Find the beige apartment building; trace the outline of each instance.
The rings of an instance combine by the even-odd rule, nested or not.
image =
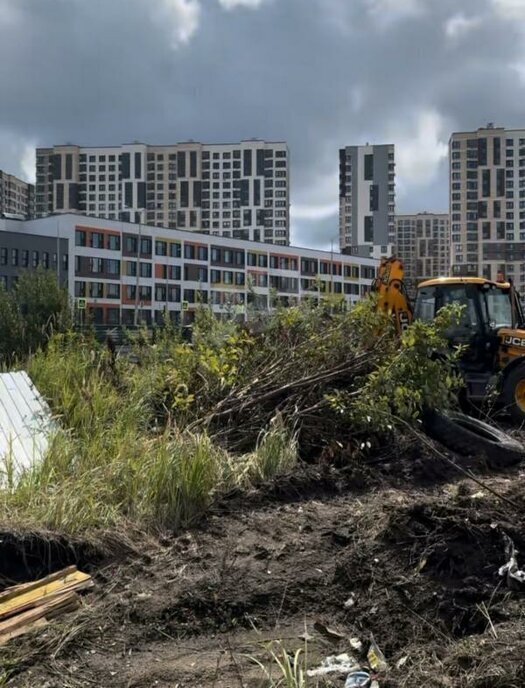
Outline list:
[[[448,276],[450,272],[450,229],[448,213],[437,213],[421,212],[421,213],[401,215],[396,215],[396,235],[395,254],[403,261],[405,269],[405,281],[408,287],[414,287],[420,282],[437,276]]]
[[[36,217],[41,218],[53,213],[74,213],[109,219],[202,232],[218,236],[288,245],[290,236],[289,185],[289,153],[286,143],[252,139],[231,144],[204,144],[191,141],[172,145],[156,146],[137,143],[101,148],[64,145],[37,149],[36,170]]]
[[[490,124],[471,132],[460,132],[452,134],[449,145],[450,182],[451,252],[452,274],[457,275],[481,275],[495,280],[500,272],[508,279],[513,279],[518,289],[525,293],[525,130],[510,130]]]
[[[20,219],[32,219],[34,216],[34,204],[35,194],[33,185],[22,180],[15,176],[0,170],[0,216],[5,215],[11,215],[16,216]]]

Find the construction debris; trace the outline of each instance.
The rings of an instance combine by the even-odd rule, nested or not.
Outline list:
[[[326,657],[318,668],[307,670],[306,674],[310,677],[319,676],[335,673],[341,673],[346,674],[355,671],[359,666],[355,659],[346,653],[338,655]]]
[[[505,544],[505,552],[507,559],[507,563],[501,567],[498,572],[501,577],[506,575],[508,587],[515,587],[516,582],[521,586],[525,581],[525,571],[519,569],[517,562],[517,551],[511,538],[504,534]]]
[[[363,650],[363,644],[361,640],[357,637],[353,637],[349,639],[350,646],[356,651],[361,654]]]
[[[28,469],[36,462],[42,459],[46,452],[53,427],[51,411],[25,371],[7,373],[0,373],[0,460],[2,464],[0,475],[0,483],[11,482],[17,479],[24,469]]]
[[[6,644],[11,639],[46,625],[51,619],[68,612],[76,610],[80,604],[79,592],[92,588],[94,584],[90,575],[77,570],[74,565],[39,580],[10,587],[0,594],[0,646]]]
[[[358,670],[360,671],[354,671],[347,677],[344,688],[369,688],[371,680],[370,674],[366,671]]]

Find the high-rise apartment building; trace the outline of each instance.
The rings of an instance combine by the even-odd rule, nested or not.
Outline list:
[[[501,272],[507,279],[512,278],[520,291],[525,292],[525,130],[509,130],[489,124],[475,131],[452,134],[449,145],[450,177],[451,257],[453,275],[479,275],[495,280]]]
[[[362,146],[348,146],[339,151],[340,172],[339,213],[339,226],[340,248],[345,252],[376,257],[390,255],[395,237],[395,168],[394,145],[368,145]]]
[[[37,149],[36,170],[36,216],[40,218],[53,213],[74,213],[159,226],[197,231],[228,237],[289,245],[289,152],[285,142],[267,142],[253,139],[234,144],[205,144],[192,142],[155,146],[138,143],[99,148],[65,145]]]
[[[34,217],[34,202],[35,194],[33,185],[5,172],[0,169],[0,215],[14,215],[20,218],[26,219],[30,219]]]
[[[405,270],[405,281],[408,287],[415,287],[419,282],[432,278],[442,276],[448,276],[450,271],[450,240],[449,217],[448,213],[433,213],[424,212],[416,214],[396,215],[396,232],[395,253],[403,262]]]

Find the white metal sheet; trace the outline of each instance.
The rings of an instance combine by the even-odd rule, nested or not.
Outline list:
[[[34,385],[25,371],[0,374],[0,482],[17,478],[23,471],[42,459],[47,449],[49,437],[53,427],[50,409]]]

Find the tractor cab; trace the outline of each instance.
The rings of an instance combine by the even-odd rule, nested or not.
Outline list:
[[[480,278],[439,278],[422,282],[418,288],[414,311],[414,318],[431,321],[442,307],[455,304],[463,307],[459,321],[450,328],[449,337],[454,344],[468,344],[481,338],[493,340],[500,328],[514,328],[521,324],[522,317],[520,304],[509,283],[498,283]]]
[[[511,372],[520,366],[523,380],[523,408],[521,421],[525,419],[525,331],[520,300],[511,283],[490,281],[482,278],[472,277],[468,278],[441,278],[425,281],[418,286],[413,318],[431,321],[442,307],[452,304],[457,304],[463,307],[459,321],[453,324],[446,334],[452,344],[465,346],[465,350],[460,363],[467,387],[467,396],[473,400],[480,400],[485,398],[489,384],[496,379],[497,373],[503,372],[501,384],[504,392]],[[514,390],[512,404],[517,404]],[[514,373],[512,380],[516,382]]]

